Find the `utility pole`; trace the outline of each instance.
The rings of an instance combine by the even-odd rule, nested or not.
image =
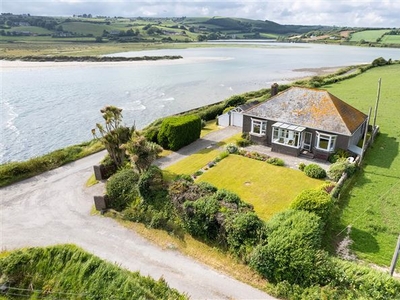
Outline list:
[[[366,142],[368,129],[369,125],[370,115],[371,117],[371,112],[372,108],[370,107],[366,123],[366,127],[365,129],[363,143],[361,152],[360,156],[359,165],[360,165],[363,159],[364,155]]]
[[[400,248],[400,234],[399,234],[396,248],[395,249],[391,264],[390,269],[390,276],[393,276],[394,271],[399,254]]]
[[[376,122],[377,114],[380,97],[381,83],[381,78],[379,78],[378,85],[377,97],[375,106],[374,115],[373,127],[375,130]]]
[[[379,102],[380,98],[381,84],[381,78],[379,78],[378,85],[377,97],[375,105],[374,113],[374,117],[372,131],[371,139],[371,143],[373,143],[374,139],[374,135],[376,128],[376,121],[378,109]]]

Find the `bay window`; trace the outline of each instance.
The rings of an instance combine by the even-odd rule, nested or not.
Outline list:
[[[336,140],[337,136],[324,133],[321,133],[317,131],[316,146],[317,149],[326,151],[333,152],[335,149]]]
[[[266,135],[267,123],[267,121],[260,120],[256,119],[251,119],[251,132],[249,133],[256,135]]]

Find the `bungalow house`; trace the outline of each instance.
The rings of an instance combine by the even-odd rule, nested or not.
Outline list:
[[[324,90],[296,87],[292,87],[272,97],[267,101],[250,108],[243,113],[243,132],[249,134],[252,141],[258,144],[269,146],[273,151],[295,156],[299,156],[302,153],[316,158],[327,159],[330,154],[338,149],[345,149],[357,154],[362,150],[357,145],[367,128],[367,116],[358,110]]]

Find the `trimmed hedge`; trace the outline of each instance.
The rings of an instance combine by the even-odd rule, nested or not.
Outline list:
[[[200,137],[201,129],[201,120],[199,116],[195,115],[189,115],[185,116],[177,116],[165,118],[162,123],[160,130],[158,134],[158,142],[163,148],[168,149],[175,151],[195,141]]]

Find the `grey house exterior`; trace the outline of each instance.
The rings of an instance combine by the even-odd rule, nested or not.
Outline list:
[[[267,101],[246,110],[243,114],[243,132],[249,133],[251,140],[258,144],[269,146],[273,151],[295,156],[303,154],[322,159],[327,159],[329,155],[339,149],[345,149],[357,154],[361,150],[357,145],[367,128],[367,115],[353,107],[324,90],[297,87],[293,87],[272,97]]]

